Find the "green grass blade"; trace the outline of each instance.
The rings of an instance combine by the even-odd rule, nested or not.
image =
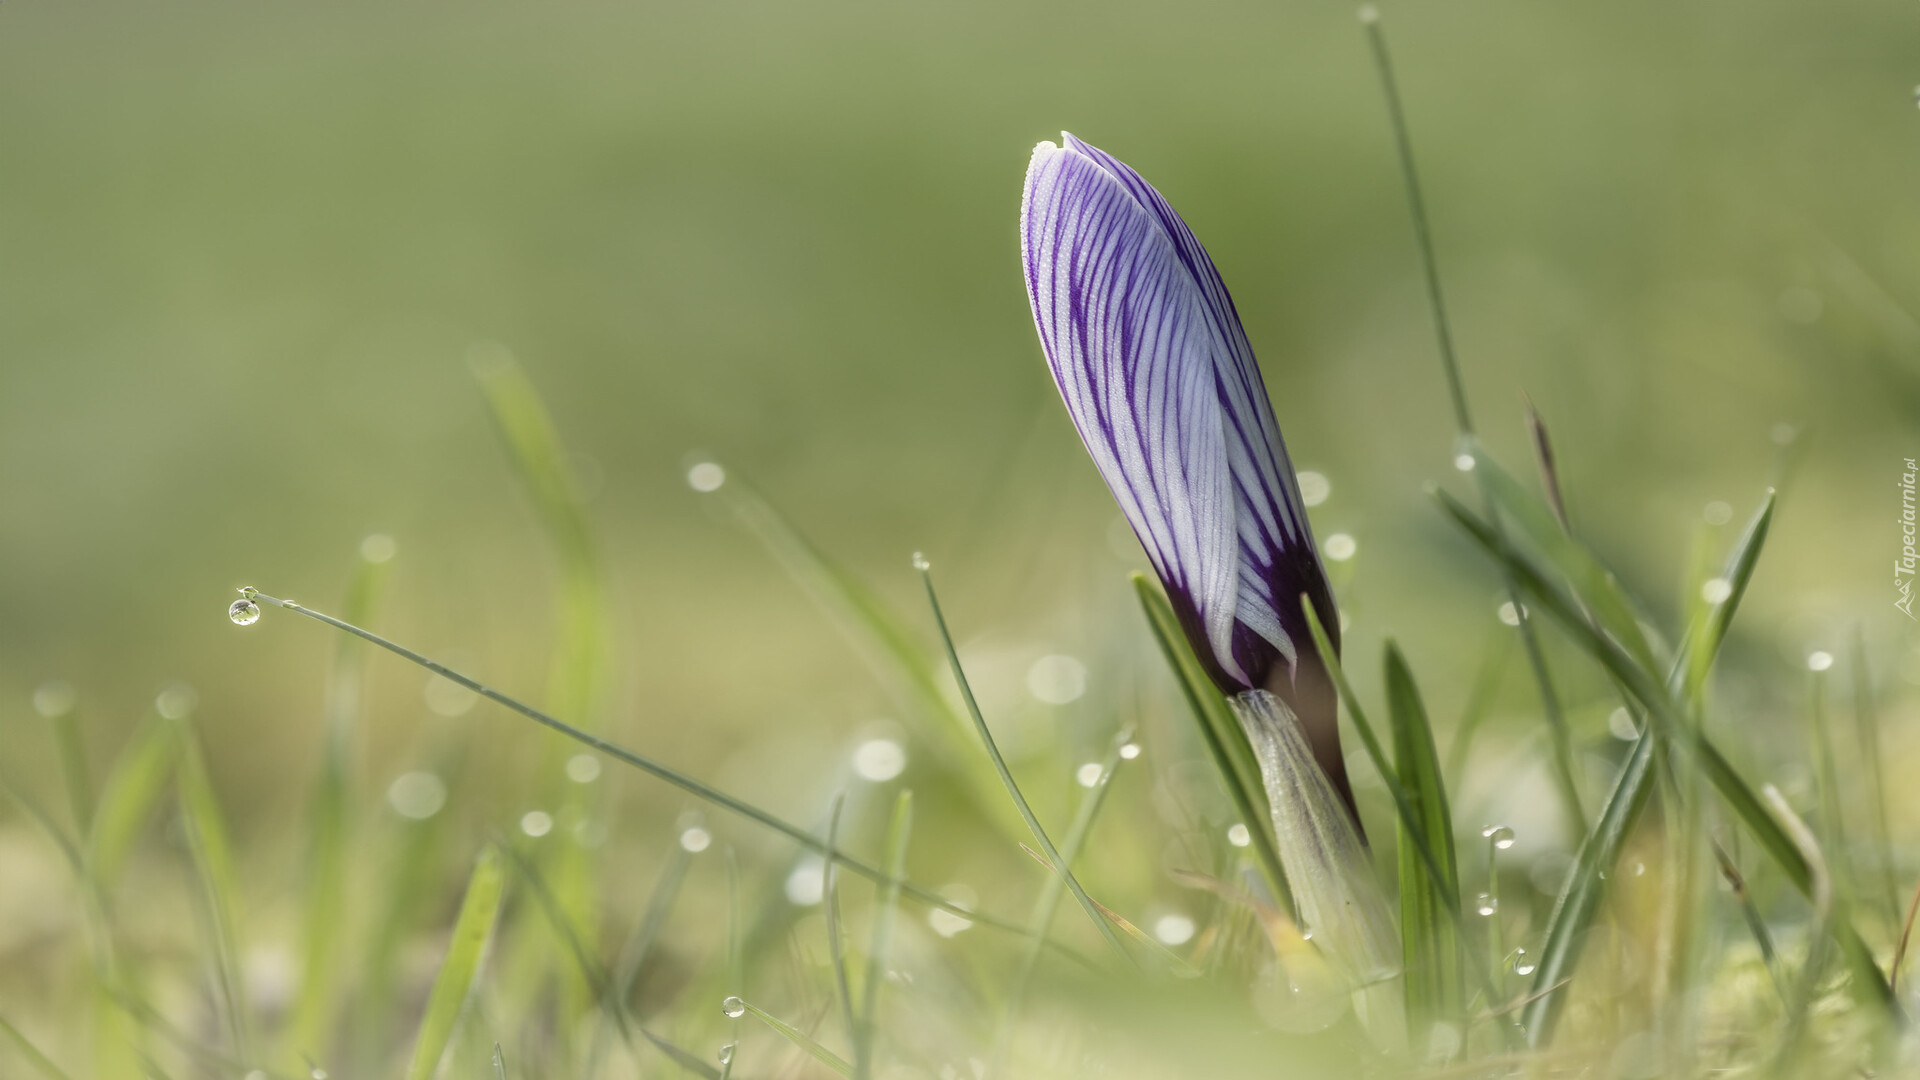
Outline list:
[[[283,1039],[291,1053],[318,1057],[326,1054],[338,1014],[341,943],[353,893],[348,886],[348,853],[353,843],[351,810],[355,796],[354,762],[360,721],[366,644],[354,637],[341,637],[326,690],[327,731],[321,773],[312,800],[309,822],[307,878],[301,936],[301,980],[292,1017]],[[390,539],[370,537],[362,543],[347,589],[345,617],[359,625],[370,621],[384,586],[393,552]]]
[[[931,609],[955,679],[977,732],[1008,795],[1014,803],[1027,827],[1057,873],[1064,877],[1068,887],[1112,949],[1123,958],[1131,961],[1131,956],[1064,862],[1016,783],[979,708],[960,661],[932,582],[930,570],[916,557]]]
[[[930,735],[935,743],[957,759],[964,760],[967,721],[951,708],[938,683],[936,658],[926,651],[900,618],[867,587],[833,563],[775,507],[736,474],[729,472],[715,494],[761,544],[795,583],[822,609],[873,671],[913,713],[936,721]]]
[[[1473,469],[1499,512],[1520,529],[1521,537],[1564,577],[1598,625],[1624,647],[1629,655],[1648,672],[1657,668],[1636,609],[1613,574],[1593,552],[1567,533],[1551,510],[1494,461],[1479,445],[1467,444],[1475,462]]]
[[[824,859],[822,866],[822,899],[826,934],[828,939],[830,960],[834,975],[836,1000],[849,1038],[858,1038],[859,1026],[854,1008],[840,921],[840,908],[834,859]],[[837,847],[839,824],[845,801],[845,791],[836,794],[830,809],[827,842],[830,848]]]
[[[717,1071],[696,1055],[653,1033],[632,1020],[625,1006],[625,989],[631,986],[631,975],[625,981],[609,975],[591,954],[581,933],[561,904],[559,897],[531,859],[505,842],[497,842],[497,849],[503,853],[527,887],[553,936],[565,946],[582,984],[588,987],[601,1007],[603,1020],[611,1020],[630,1050],[636,1049],[632,1037],[636,1033],[683,1067],[710,1079],[717,1076]]]
[[[1665,687],[1608,635],[1602,633],[1585,618],[1579,603],[1551,571],[1502,541],[1488,525],[1444,492],[1437,494],[1442,508],[1497,560],[1507,564],[1531,597],[1560,621],[1571,637],[1646,707],[1661,737],[1679,739],[1689,756],[1798,890],[1810,897],[1813,884],[1810,869],[1798,849],[1748,785],[1704,735],[1683,724]],[[1836,922],[1839,943],[1862,994],[1895,1018],[1900,1013],[1868,947],[1849,923]],[[1771,510],[1770,500],[1736,551],[1728,579],[1736,588],[1706,630],[1715,645],[1723,635],[1757,556]],[[1547,999],[1558,995],[1541,994],[1525,1016],[1538,1017],[1543,1030],[1537,1035],[1529,1024],[1529,1037],[1539,1046],[1556,1016]],[[1577,860],[1567,889],[1583,889],[1577,875],[1611,869],[1611,860],[1602,861],[1597,850],[1594,860]],[[1569,915],[1590,918],[1593,910],[1565,906]],[[1622,804],[1637,808],[1646,795],[1642,791]],[[1545,991],[1556,984],[1536,981],[1536,986]],[[1677,684],[1681,677],[1676,670],[1666,684]],[[1649,784],[1652,778],[1641,774],[1636,783]],[[1616,842],[1605,854],[1618,854]],[[1614,799],[1624,794],[1616,783]]]
[[[482,344],[470,350],[470,366],[541,525],[558,558],[559,580],[555,603],[556,641],[552,652],[545,702],[548,711],[590,731],[597,726],[596,703],[607,638],[603,580],[585,498],[573,461],[537,388],[508,350],[496,344]],[[594,863],[582,845],[563,843],[546,856],[554,894],[581,933],[594,935]],[[547,740],[541,773],[544,803],[558,807],[561,820],[585,820],[593,815],[597,786],[568,783],[562,775],[562,760],[569,749],[563,740]],[[541,954],[551,954],[551,944],[533,936],[513,934],[507,971],[538,969]],[[591,1005],[590,991],[562,967],[556,973],[562,981],[561,1023],[568,1026]]]
[[[434,981],[415,1041],[405,1080],[430,1080],[435,1075],[465,1004],[474,988],[484,954],[491,939],[503,892],[504,878],[499,851],[489,844],[477,859],[450,938],[447,954]]]
[[[68,1080],[67,1074],[50,1058],[40,1050],[20,1031],[3,1017],[0,1017],[0,1035],[4,1035],[45,1080]]]
[[[0,793],[21,808],[60,850],[77,876],[84,876],[85,868],[83,856],[77,844],[61,827],[44,807],[36,800],[4,775],[0,773]]]
[[[95,796],[77,711],[70,697],[64,707],[48,718],[59,754],[63,779],[76,829],[80,835],[86,835],[91,828]]]
[[[493,1048],[492,1063],[495,1080],[509,1080],[501,1046],[497,1041]]]
[[[844,1078],[856,1076],[855,1067],[795,1027],[741,998],[740,1003],[747,1012],[759,1019],[770,1028]]]
[[[297,603],[254,591],[250,594],[265,606],[281,608],[359,637],[579,743],[772,830],[825,857],[832,857],[842,866],[879,883],[891,883],[880,868],[826,845],[821,839],[767,811],[717,789],[682,772],[566,722],[415,651],[351,623]],[[929,888],[902,881],[902,892],[919,902],[951,912],[977,924],[1005,932],[1024,934],[1025,928],[1003,918],[957,906]]]
[[[890,884],[884,887],[877,901],[871,934],[867,970],[862,989],[862,1004],[858,1012],[855,1049],[856,1074],[863,1080],[873,1077],[875,1037],[877,1033],[879,989],[884,977],[886,957],[889,951],[893,922],[899,899],[899,884]],[[903,877],[912,824],[912,793],[904,789],[897,797],[889,821],[886,843],[887,865],[890,880],[896,883]]]
[[[1884,778],[1884,761],[1880,745],[1879,718],[1866,659],[1866,648],[1863,633],[1857,625],[1851,644],[1850,663],[1853,685],[1853,708],[1860,766],[1866,780],[1866,797],[1873,834],[1882,895],[1889,933],[1901,924]]]
[[[104,893],[115,883],[134,844],[151,819],[174,768],[177,744],[163,721],[155,715],[135,730],[104,781],[88,839],[87,858],[88,872]]]
[[[179,743],[177,779],[178,801],[188,848],[200,886],[212,956],[211,961],[235,1057],[245,1063],[253,1058],[239,958],[237,879],[230,839],[206,770],[203,753],[189,720],[173,721]]]
[[[618,1010],[625,1013],[637,979],[658,940],[683,883],[693,855],[676,837],[667,865],[655,885],[644,911],[617,957],[607,996]],[[610,1029],[614,1026],[614,1014],[603,1012],[597,1023],[590,1051],[582,1070],[582,1077],[591,1079],[600,1075],[600,1064],[604,1058]]]
[[[1459,881],[1449,805],[1431,729],[1412,675],[1398,647],[1390,639],[1385,650],[1385,676],[1399,781],[1407,791],[1427,845],[1436,856],[1442,877],[1433,875],[1410,837],[1410,821],[1399,822],[1399,873],[1408,1012],[1415,1020],[1451,1020],[1460,1013],[1464,996],[1460,941],[1445,896],[1453,896],[1453,907],[1458,907]]]
[[[1278,904],[1291,915],[1294,911],[1292,897],[1274,839],[1269,808],[1252,753],[1225,700],[1196,660],[1174,613],[1160,589],[1143,574],[1134,573],[1132,581],[1151,630],[1192,711],[1197,727],[1229,796],[1249,833],[1260,871]]]
[[[1617,860],[1621,845],[1634,826],[1652,790],[1657,737],[1651,725],[1636,740],[1595,823],[1578,850],[1567,881],[1557,899],[1544,936],[1529,1000],[1520,1013],[1530,1046],[1545,1046],[1566,999],[1561,986],[1572,977],[1585,936],[1608,884],[1604,876]]]

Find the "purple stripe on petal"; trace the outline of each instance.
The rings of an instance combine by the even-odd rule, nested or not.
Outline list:
[[[1092,457],[1136,533],[1216,681],[1229,691],[1264,686],[1278,663],[1292,676],[1308,636],[1298,597],[1307,592],[1338,642],[1331,599],[1263,380],[1226,286],[1203,247],[1164,198],[1126,164],[1067,133],[1063,146],[1041,143],[1029,166],[1022,216],[1023,253],[1035,319],[1057,385]]]

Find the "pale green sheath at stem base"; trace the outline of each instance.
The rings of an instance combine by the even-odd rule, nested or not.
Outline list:
[[[1257,759],[1268,797],[1279,856],[1294,897],[1303,931],[1354,990],[1354,1007],[1374,1041],[1386,1049],[1399,1049],[1405,1038],[1404,1008],[1398,984],[1400,948],[1388,908],[1356,824],[1316,761],[1295,716],[1285,703],[1262,689],[1236,694],[1229,700]]]

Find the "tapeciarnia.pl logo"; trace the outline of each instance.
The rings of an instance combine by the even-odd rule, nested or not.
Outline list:
[[[1894,563],[1896,594],[1895,606],[1912,619],[1916,618],[1912,606],[1914,597],[1912,591],[1916,569],[1916,516],[1915,499],[1916,465],[1915,458],[1904,459],[1904,468],[1899,485],[1902,496],[1902,510],[1900,520],[1902,535],[1902,554]]]

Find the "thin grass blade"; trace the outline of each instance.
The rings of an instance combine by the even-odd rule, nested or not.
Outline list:
[[[1399,867],[1406,996],[1409,1016],[1418,1021],[1454,1020],[1461,1011],[1464,999],[1461,954],[1462,942],[1448,910],[1459,906],[1459,880],[1449,803],[1428,718],[1410,669],[1398,647],[1389,639],[1385,653],[1385,676],[1399,781],[1406,790],[1427,847],[1435,855],[1442,877],[1430,871],[1410,835],[1413,822],[1399,821]]]
[[[478,857],[457,916],[445,958],[433,984],[415,1041],[405,1080],[432,1080],[466,1003],[475,986],[484,955],[491,940],[503,895],[504,877],[500,852],[489,844]]]
[[[243,1062],[252,1061],[251,1040],[239,960],[237,881],[231,844],[216,795],[212,789],[196,734],[187,719],[174,722],[178,744],[177,797],[188,848],[200,886],[215,979],[235,1058]]]
[[[977,732],[1008,795],[1012,799],[1028,829],[1045,854],[1049,865],[1065,879],[1068,887],[1112,949],[1124,959],[1131,961],[1131,955],[1102,916],[1065,863],[1020,790],[997,745],[980,709],[964,672],[932,582],[930,569],[916,556],[928,600],[955,679]]]
[[[902,790],[897,797],[889,821],[886,843],[887,867],[891,884],[884,887],[877,901],[871,934],[867,970],[862,989],[862,1005],[858,1011],[855,1074],[865,1080],[873,1075],[875,1037],[877,1033],[877,1008],[900,890],[897,882],[903,878],[912,824],[912,791]]]
[[[1270,810],[1251,750],[1226,701],[1201,668],[1164,594],[1146,575],[1135,572],[1132,581],[1151,630],[1192,711],[1201,737],[1243,825],[1248,829],[1257,866],[1278,904],[1288,913],[1294,912],[1292,897],[1273,834]]]
[[[45,1080],[69,1080],[67,1074],[12,1024],[0,1016],[0,1032]]]
[[[850,1078],[856,1075],[856,1067],[792,1025],[776,1017],[748,1001],[739,998],[739,1003],[745,1010],[781,1036],[841,1076]]]
[[[177,744],[163,720],[154,715],[137,728],[117,758],[103,785],[87,843],[87,870],[102,891],[109,891],[117,880],[132,847],[153,816],[174,768]]]

